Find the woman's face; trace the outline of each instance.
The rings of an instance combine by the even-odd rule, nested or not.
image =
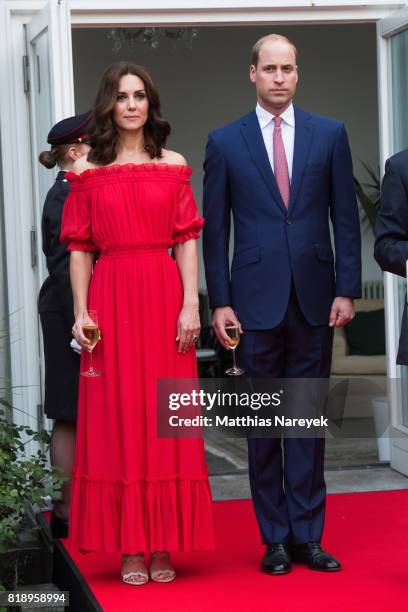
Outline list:
[[[117,98],[113,110],[113,119],[116,125],[119,130],[137,130],[143,127],[147,120],[149,104],[144,83],[138,76],[132,74],[128,74],[121,77],[119,82]]]

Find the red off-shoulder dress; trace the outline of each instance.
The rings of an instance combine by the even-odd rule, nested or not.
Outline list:
[[[213,548],[212,504],[202,439],[161,438],[157,436],[157,378],[193,378],[197,376],[195,348],[184,354],[178,353],[176,340],[177,322],[183,300],[183,288],[177,265],[167,252],[170,245],[198,237],[204,221],[198,215],[189,179],[192,169],[179,165],[147,163],[108,166],[87,170],[79,175],[67,173],[71,189],[64,207],[61,237],[71,251],[100,251],[101,255],[95,266],[88,291],[88,308],[97,310],[102,341],[97,344],[93,355],[94,367],[104,373],[98,378],[80,377],[77,442],[73,474],[70,525],[70,543],[82,551],[120,551],[127,554],[160,550],[201,550]],[[89,354],[82,355],[81,370],[89,366]]]

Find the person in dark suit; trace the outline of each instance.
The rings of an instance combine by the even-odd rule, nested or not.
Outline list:
[[[60,168],[54,184],[47,194],[43,209],[42,220],[42,247],[46,259],[49,276],[45,280],[39,293],[38,308],[42,327],[45,363],[45,387],[44,410],[47,417],[54,420],[50,452],[52,465],[61,467],[64,475],[70,477],[73,462],[76,428],[79,364],[79,356],[70,348],[72,326],[74,321],[73,302],[70,280],[70,257],[65,245],[60,242],[62,214],[64,204],[69,192],[69,184],[65,177],[66,171],[74,171],[77,163],[91,149],[85,141],[85,128],[92,114],[89,112],[61,121],[54,126],[48,136],[48,142],[51,146],[51,150],[42,152],[39,157],[40,163],[50,170],[56,165]],[[51,527],[54,537],[66,537],[68,532],[68,523],[70,484],[67,480],[62,487],[63,499],[56,502],[51,517]]]
[[[381,187],[381,201],[375,224],[375,235],[374,256],[383,271],[387,271],[405,278],[406,274],[406,264],[408,257],[408,150],[403,150],[387,160],[385,166],[385,172]],[[405,299],[397,359],[397,363],[401,365],[408,365],[408,338],[407,315],[407,303]]]
[[[292,105],[298,78],[295,47],[287,38],[272,34],[259,40],[253,47],[250,77],[256,88],[258,106],[247,115],[209,135],[204,166],[204,258],[210,306],[213,310],[213,326],[221,343],[229,348],[225,325],[239,325],[242,333],[237,360],[249,377],[278,378],[322,378],[330,376],[333,327],[342,327],[354,317],[353,298],[361,297],[361,243],[358,210],[354,191],[351,155],[344,125],[339,121],[306,112]],[[321,547],[325,508],[324,438],[248,438],[249,473],[253,502],[263,541],[267,546],[260,568],[268,574],[282,574],[291,570],[291,561],[307,564],[313,570],[338,571],[341,564]],[[230,272],[228,259],[231,211],[234,223],[234,252]],[[332,220],[336,257],[333,253],[329,228],[329,215]]]

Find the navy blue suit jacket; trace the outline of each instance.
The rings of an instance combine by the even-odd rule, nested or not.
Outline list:
[[[300,307],[308,322],[313,325],[328,324],[330,309],[334,296],[361,297],[361,244],[359,219],[353,181],[352,161],[345,128],[339,121],[311,114],[295,108],[295,137],[290,202],[287,210],[281,197],[268,157],[255,111],[210,134],[206,150],[203,205],[205,222],[203,236],[204,258],[210,308],[232,305],[245,329],[271,329],[281,322],[286,312],[293,278]],[[234,224],[234,253],[230,270],[229,259],[231,212]],[[329,214],[333,224],[336,257],[334,261],[329,228]]]
[[[408,150],[403,150],[387,160],[381,188],[381,205],[377,217],[375,229],[376,238],[374,251],[374,255],[382,270],[387,271],[405,278],[406,274],[406,262],[408,258]],[[407,304],[405,300],[397,360],[398,364],[408,364],[408,337]]]

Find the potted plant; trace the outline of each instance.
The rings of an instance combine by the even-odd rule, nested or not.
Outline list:
[[[360,217],[361,223],[365,230],[369,226],[374,234],[376,218],[380,205],[380,190],[381,184],[379,174],[379,168],[377,172],[362,162],[362,164],[370,178],[370,183],[360,183],[356,177],[354,177],[355,191],[361,207],[361,213]],[[369,192],[367,193],[362,187],[368,188]]]
[[[30,427],[13,423],[7,416],[12,407],[6,398],[0,396],[0,584],[9,589],[14,589],[20,584],[26,583],[47,582],[40,579],[44,568],[41,558],[42,551],[40,530],[35,520],[35,510],[44,506],[44,498],[48,496],[54,499],[61,499],[61,487],[64,479],[56,469],[49,466],[46,454],[50,439],[48,432],[35,432]],[[40,447],[34,455],[26,452],[27,444],[32,441],[37,442]]]

